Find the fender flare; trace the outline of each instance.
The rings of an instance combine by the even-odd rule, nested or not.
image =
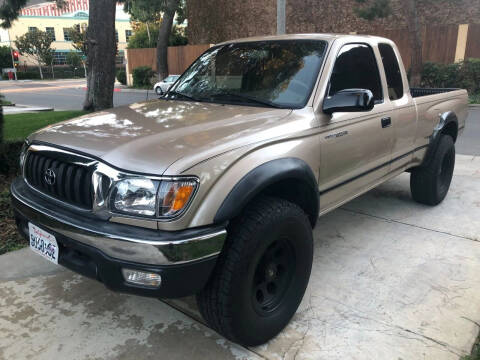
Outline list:
[[[440,140],[441,136],[446,128],[453,125],[458,132],[458,119],[456,114],[452,111],[448,111],[439,115],[440,120],[438,124],[434,128],[432,135],[430,136],[430,140],[425,157],[422,163],[422,166],[428,166],[432,160],[434,156]]]
[[[217,212],[214,219],[214,223],[220,223],[228,221],[239,215],[244,208],[252,199],[270,186],[285,180],[292,180],[301,182],[306,187],[301,189],[307,192],[310,206],[307,214],[313,227],[315,225],[319,212],[319,197],[318,184],[314,174],[308,164],[302,160],[297,158],[282,158],[267,162],[249,171],[233,188],[224,200]]]

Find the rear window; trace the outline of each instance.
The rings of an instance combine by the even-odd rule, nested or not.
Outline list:
[[[399,64],[397,58],[393,49],[390,45],[386,44],[379,44],[379,49],[382,59],[383,64],[385,71],[387,81],[388,91],[389,96],[390,100],[395,100],[399,99],[403,97],[403,83],[400,69]]]

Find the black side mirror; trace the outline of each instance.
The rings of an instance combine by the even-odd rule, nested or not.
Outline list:
[[[374,106],[374,101],[372,91],[365,89],[345,89],[325,98],[323,104],[323,112],[327,114],[331,114],[335,112],[363,112],[372,110]]]

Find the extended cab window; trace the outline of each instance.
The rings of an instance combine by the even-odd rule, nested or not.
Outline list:
[[[363,44],[348,44],[342,48],[336,60],[330,81],[330,88],[328,93],[329,97],[341,90],[350,89],[369,89],[373,94],[375,102],[379,103],[383,101],[383,93],[378,68],[375,56],[371,47]]]
[[[222,45],[211,49],[201,56],[195,62],[181,77],[171,93],[201,101],[292,108],[300,108],[306,105],[315,84],[320,67],[323,61],[327,43],[319,40],[273,40],[268,41],[237,43]]]
[[[388,89],[389,96],[390,100],[394,100],[399,99],[403,97],[403,85],[401,73],[398,61],[395,53],[393,49],[390,45],[386,44],[379,44],[379,49],[382,59],[383,64],[385,71],[387,81]]]

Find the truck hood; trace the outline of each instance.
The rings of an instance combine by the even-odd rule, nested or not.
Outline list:
[[[207,159],[220,153],[261,140],[258,135],[268,129],[272,129],[279,120],[289,114],[292,110],[244,106],[178,101],[154,100],[90,114],[50,126],[31,135],[28,140],[49,143],[92,155],[118,168],[131,171],[154,174],[161,174],[173,163],[179,159],[191,156],[198,160],[200,158]]]

